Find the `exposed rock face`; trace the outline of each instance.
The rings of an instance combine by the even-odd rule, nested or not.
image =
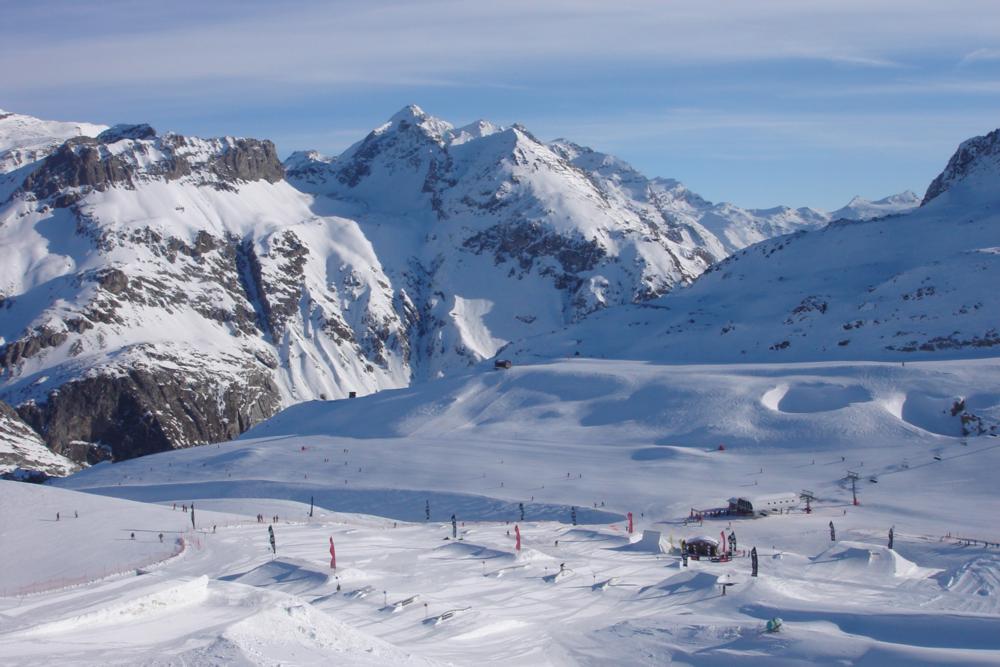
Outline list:
[[[21,419],[17,412],[9,405],[0,400],[0,473],[6,473],[18,468],[42,472],[47,475],[56,476],[66,475],[78,468],[72,461],[49,450],[37,432]]]
[[[984,191],[991,190],[995,192],[1000,186],[1000,128],[986,135],[972,138],[962,143],[950,159],[943,172],[934,179],[928,188],[921,204],[925,205],[953,187],[964,185],[968,188]]]
[[[271,183],[276,183],[284,178],[284,168],[277,156],[274,144],[269,140],[236,139],[215,158],[211,166],[212,172],[219,177],[220,182],[230,183],[234,182],[264,180]]]
[[[20,416],[41,433],[54,451],[68,455],[74,441],[98,442],[110,446],[115,458],[122,459],[175,448],[233,439],[254,424],[274,414],[280,407],[279,391],[264,369],[248,368],[246,374],[232,382],[220,382],[197,368],[168,369],[151,367],[128,369],[118,376],[106,375],[70,381],[51,393],[43,403],[27,402],[19,407]]]
[[[284,170],[272,142],[230,137],[210,140],[194,139],[176,135],[157,136],[149,125],[119,125],[104,131],[95,138],[83,137],[69,140],[44,160],[40,167],[27,176],[20,190],[40,200],[60,195],[54,203],[58,206],[69,206],[91,190],[104,191],[113,186],[135,189],[139,182],[158,180],[170,181],[188,177],[203,185],[211,185],[218,189],[233,190],[238,183],[263,180],[274,184],[283,178]]]

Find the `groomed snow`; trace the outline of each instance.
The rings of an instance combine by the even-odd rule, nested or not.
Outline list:
[[[962,544],[957,538],[997,541],[994,471],[1000,461],[1000,439],[958,438],[930,431],[902,418],[900,396],[937,394],[948,398],[974,385],[981,396],[998,395],[997,361],[715,366],[691,366],[580,359],[473,374],[359,399],[308,403],[290,409],[236,441],[97,466],[49,487],[0,484],[7,503],[23,508],[3,530],[4,551],[17,534],[17,552],[52,550],[59,556],[8,570],[4,588],[39,587],[60,573],[56,561],[120,571],[136,558],[127,531],[179,530],[188,546],[181,555],[149,552],[157,565],[73,588],[1,599],[0,651],[14,664],[120,662],[208,664],[317,664],[338,659],[351,664],[390,664],[407,660],[462,664],[844,664],[995,664],[1000,658],[999,548]],[[798,511],[759,519],[710,519],[685,525],[690,509],[718,507],[733,495],[791,491],[811,489],[817,497],[812,515]],[[733,530],[740,550],[758,548],[761,577],[752,579],[749,559],[681,566],[676,550],[681,539]],[[277,556],[272,556],[257,515],[276,516]],[[185,530],[186,515],[172,504],[193,502],[199,511],[199,531]],[[860,471],[860,506],[851,505],[846,470]],[[643,530],[660,531],[662,550],[642,547]],[[52,521],[55,507],[81,509],[81,518]],[[779,634],[764,633],[764,623],[776,615],[785,621]],[[923,405],[924,418],[949,408],[946,402]],[[636,535],[625,535],[624,513],[635,515]],[[521,556],[514,553],[514,523],[524,538]],[[338,570],[330,570],[329,537],[336,545]],[[451,541],[451,514],[457,516],[459,541]],[[888,528],[895,527],[895,549],[886,548]],[[576,506],[580,527],[571,525],[571,506]],[[102,516],[100,530],[83,522]],[[733,584],[722,598],[719,583]]]

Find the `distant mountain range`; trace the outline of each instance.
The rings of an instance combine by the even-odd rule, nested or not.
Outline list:
[[[910,192],[873,202],[857,198],[834,213],[784,207],[756,210],[708,202],[674,180],[644,177],[625,162],[564,140],[543,143],[521,126],[505,128],[483,121],[457,128],[410,105],[334,159],[306,151],[281,162],[269,141],[237,138],[203,139],[158,133],[147,125],[103,126],[50,122],[0,111],[0,396],[55,452],[93,461],[111,450],[116,459],[232,438],[286,406],[306,400],[344,398],[461,372],[512,344],[511,350],[609,353],[634,311],[665,317],[671,299],[691,299],[748,257],[794,245],[817,245],[851,224],[841,221],[890,216],[857,228],[889,229],[920,201]],[[828,246],[779,269],[789,290],[822,263],[863,262],[866,246],[853,247],[848,262]],[[951,165],[935,197],[981,175],[976,156]],[[747,294],[732,290],[733,312],[714,316],[721,328],[736,324],[765,293]],[[558,339],[592,326],[596,337],[569,351]],[[915,236],[907,242],[928,257],[950,246]],[[666,356],[694,358],[711,346],[707,338]],[[804,291],[836,310],[834,292],[809,284]],[[748,280],[775,281],[763,263]],[[894,336],[890,345],[909,347],[912,337]],[[767,334],[769,345],[796,338]],[[775,304],[751,313],[763,318]]]
[[[965,142],[930,186],[919,208],[904,213],[865,221],[835,221],[821,229],[794,233],[746,247],[709,268],[695,283],[654,300],[598,313],[578,324],[552,334],[521,341],[504,351],[516,358],[548,358],[564,356],[607,357],[675,362],[755,362],[860,360],[897,361],[995,356],[1000,349],[1000,187],[1000,131]],[[858,207],[869,211],[873,202]]]

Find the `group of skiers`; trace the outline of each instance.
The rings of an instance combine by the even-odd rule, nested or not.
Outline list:
[[[258,514],[256,517],[258,523],[267,523],[263,514]],[[273,515],[270,519],[270,523],[276,523],[280,520],[278,515]]]

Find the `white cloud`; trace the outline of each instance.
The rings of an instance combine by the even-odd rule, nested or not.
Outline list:
[[[981,62],[995,61],[1000,60],[1000,49],[992,48],[981,48],[966,54],[960,61],[959,65],[966,65]]]
[[[196,19],[198,3],[174,2],[172,12],[148,17],[115,5],[94,4],[92,12],[107,15],[105,28],[98,20],[85,31],[54,19],[49,39],[37,25],[20,31],[12,20],[0,32],[0,66],[7,87],[52,87],[70,84],[174,84],[190,80],[240,79],[264,87],[271,81],[303,86],[376,85],[448,85],[474,78],[515,86],[526,67],[555,68],[637,64],[668,67],[696,63],[737,63],[756,60],[825,60],[862,67],[892,67],[913,53],[917,44],[927,49],[958,49],[973,38],[980,41],[1000,38],[1000,3],[966,0],[966,12],[940,3],[888,0],[875,3],[858,0],[757,0],[750,2],[699,0],[611,3],[588,0],[514,0],[504,3],[377,1],[359,3],[225,4],[230,9]]]

